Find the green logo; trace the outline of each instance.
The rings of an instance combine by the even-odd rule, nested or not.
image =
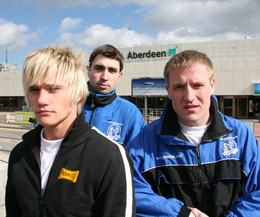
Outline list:
[[[169,49],[169,56],[172,56],[176,55],[178,46],[174,47],[176,48]]]

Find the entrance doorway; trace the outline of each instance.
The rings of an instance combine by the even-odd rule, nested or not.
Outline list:
[[[237,97],[229,96],[224,96],[221,101],[222,101],[223,104],[220,107],[221,112],[226,115],[231,117],[240,118],[248,118],[248,97],[246,96]]]

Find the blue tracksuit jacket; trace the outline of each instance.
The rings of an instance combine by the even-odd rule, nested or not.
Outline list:
[[[115,141],[127,145],[141,130],[145,126],[145,122],[143,117],[141,113],[137,107],[132,103],[116,95],[114,90],[112,93],[104,95],[105,94],[98,94],[94,95],[91,93],[83,107],[83,110],[85,114],[85,120],[92,126],[94,126],[98,129],[103,133]]]
[[[161,118],[146,126],[143,130],[130,144],[127,149],[134,162],[135,170],[134,178],[135,192],[137,207],[137,216],[189,216],[190,210],[186,207],[193,207],[197,208],[211,217],[225,216],[234,217],[239,217],[243,216],[247,217],[260,216],[260,151],[258,142],[249,128],[243,122],[224,115],[219,112],[216,99],[212,97],[210,109],[214,116],[210,126],[205,133],[199,146],[196,146],[189,141],[180,130],[176,114],[172,107],[171,102],[167,104]]]

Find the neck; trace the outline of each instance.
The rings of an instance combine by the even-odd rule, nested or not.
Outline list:
[[[74,123],[76,118],[70,124],[66,125],[49,126],[44,126],[44,128],[43,137],[47,140],[56,140],[65,138],[72,127]]]

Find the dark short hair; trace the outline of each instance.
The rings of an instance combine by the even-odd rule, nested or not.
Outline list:
[[[105,45],[100,46],[95,49],[94,50],[91,54],[89,58],[89,65],[91,68],[92,63],[96,57],[97,55],[101,55],[112,59],[118,60],[120,65],[120,71],[124,70],[123,69],[123,56],[118,49],[113,46],[109,44],[105,44]]]

